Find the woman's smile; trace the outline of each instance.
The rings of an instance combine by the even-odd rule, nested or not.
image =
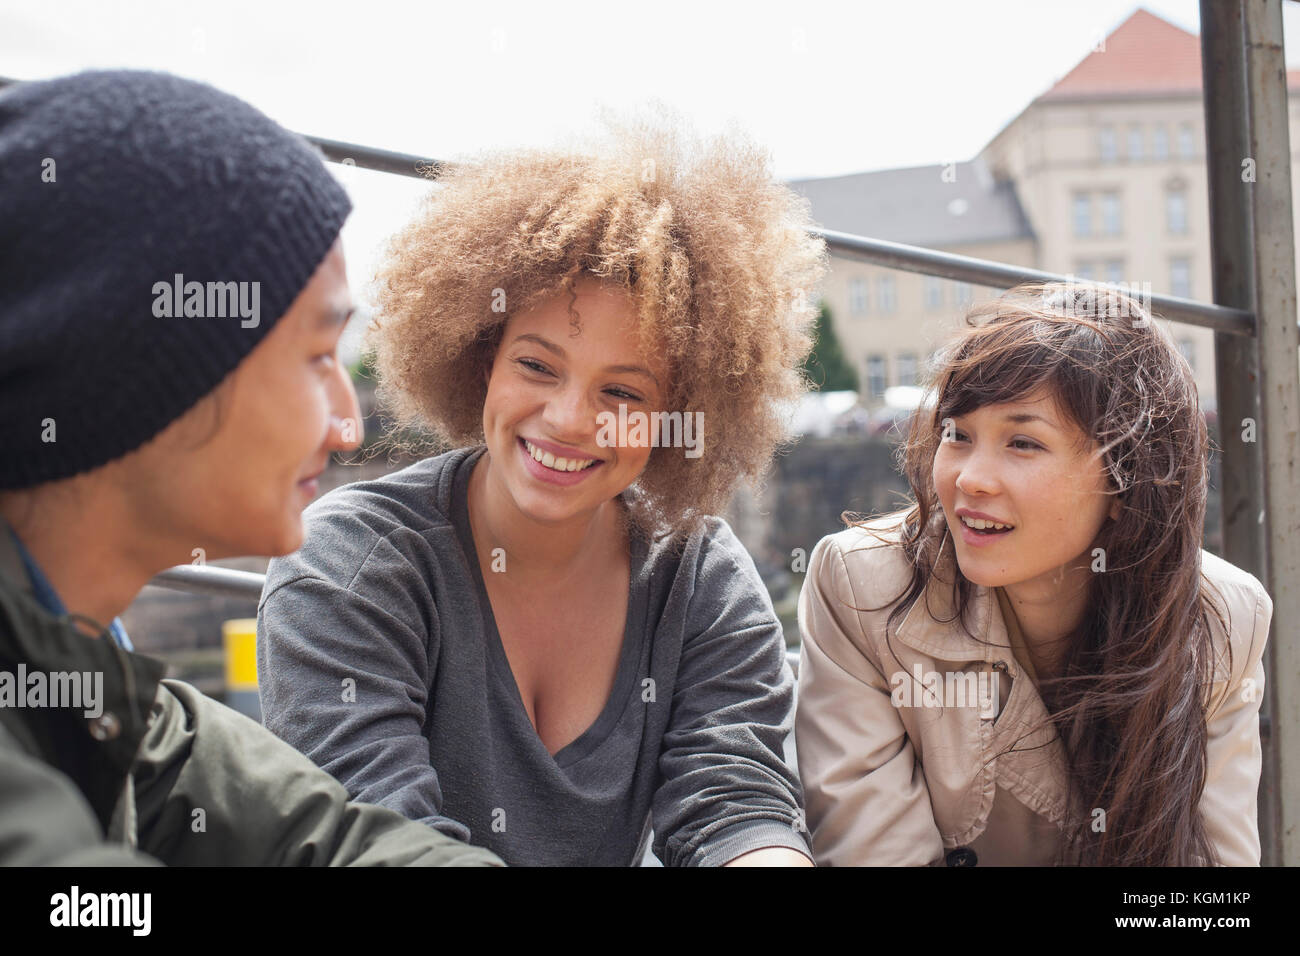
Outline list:
[[[516,443],[523,457],[525,470],[538,480],[561,486],[571,486],[583,481],[603,466],[604,462],[600,460],[558,456],[523,437],[518,437]]]
[[[959,517],[956,524],[960,527],[962,538],[967,545],[974,547],[985,547],[993,545],[1001,541],[1014,532],[1014,528],[999,530],[992,529],[980,530],[973,528]]]

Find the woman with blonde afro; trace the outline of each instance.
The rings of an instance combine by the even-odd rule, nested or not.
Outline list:
[[[806,388],[800,368],[811,346],[808,301],[825,268],[824,246],[812,236],[806,204],[769,174],[766,154],[737,136],[698,141],[661,122],[616,128],[596,149],[500,152],[448,167],[392,247],[379,275],[371,340],[384,398],[399,429],[428,429],[455,449],[327,495],[308,512],[305,547],[270,567],[259,619],[259,665],[266,724],[338,778],[357,800],[381,804],[523,865],[636,865],[649,844],[664,865],[811,865],[799,780],[783,755],[792,724],[793,683],[780,624],[752,560],[719,513],[741,479],[759,479],[783,435],[783,409]]]

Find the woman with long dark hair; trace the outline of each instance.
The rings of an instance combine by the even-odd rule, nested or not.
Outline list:
[[[1207,494],[1207,430],[1190,369],[1163,330],[1134,299],[1087,283],[1023,287],[971,311],[968,325],[937,357],[936,372],[899,455],[914,498],[909,510],[852,524],[816,547],[798,609],[803,642],[796,738],[816,861],[823,864],[1258,865],[1260,854],[1255,805],[1261,762],[1258,715],[1272,602],[1256,578],[1201,549]]]

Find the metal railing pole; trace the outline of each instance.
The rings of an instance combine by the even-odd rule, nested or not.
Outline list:
[[[149,581],[149,585],[193,593],[256,599],[260,597],[264,582],[264,576],[256,573],[212,566],[192,566],[182,565],[161,572]]]
[[[1265,703],[1273,718],[1266,770],[1278,802],[1278,828],[1282,865],[1300,865],[1300,675],[1300,467],[1300,337],[1296,327],[1297,305],[1288,95],[1284,54],[1281,0],[1243,0],[1248,99],[1249,152],[1243,159],[1254,159],[1255,181],[1248,189],[1254,257],[1253,276],[1260,386],[1259,436],[1261,441],[1264,522],[1267,532],[1265,552],[1267,573],[1264,583],[1273,601],[1272,636],[1265,659]]]
[[[154,586],[191,593],[255,599],[260,598],[265,579],[265,575],[213,566],[178,566],[159,573],[148,584]],[[797,677],[800,654],[797,650],[786,650],[787,661]]]
[[[1248,105],[1243,20],[1240,0],[1200,0],[1200,11],[1207,175],[1214,303],[1254,311],[1254,255],[1248,184],[1241,163],[1249,154]],[[1214,333],[1216,391],[1221,452],[1220,480],[1223,558],[1263,580],[1267,578],[1264,530],[1259,518],[1263,504],[1263,468],[1258,441],[1245,441],[1249,421],[1259,425],[1258,343],[1218,332]],[[1259,791],[1258,820],[1264,866],[1280,863],[1277,791],[1274,781],[1272,718],[1266,694],[1261,711],[1261,741],[1265,756]]]
[[[445,167],[444,163],[411,154],[390,151],[312,136],[303,137],[320,149],[327,159],[340,164],[422,179],[434,179]]]
[[[1006,289],[1025,282],[1053,282],[1082,281],[1075,277],[889,241],[816,228],[810,231],[824,239],[831,250],[840,255],[886,267],[997,288]],[[1165,294],[1150,294],[1149,308],[1161,318],[1210,329],[1235,336],[1254,336],[1254,318],[1249,310],[1207,304]],[[1131,291],[1120,285],[1122,291]],[[1095,283],[1104,287],[1109,284]]]

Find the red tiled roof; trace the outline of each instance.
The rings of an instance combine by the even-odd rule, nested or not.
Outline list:
[[[1092,51],[1039,99],[1047,100],[1104,96],[1179,93],[1200,93],[1202,81],[1199,37],[1143,9],[1139,8],[1106,38],[1102,48]],[[1288,71],[1288,87],[1300,86],[1300,70]]]

